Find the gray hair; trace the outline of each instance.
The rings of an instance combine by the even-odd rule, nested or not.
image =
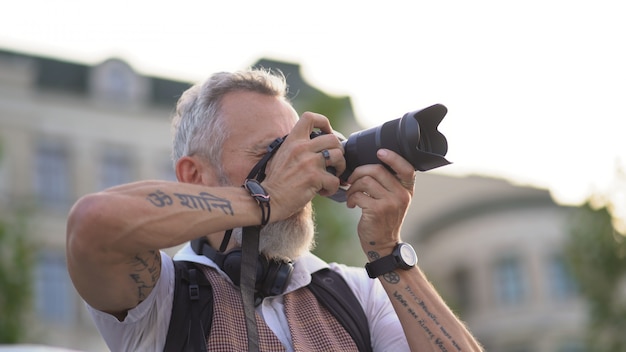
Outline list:
[[[213,75],[203,83],[196,84],[183,93],[177,104],[176,111],[172,121],[173,140],[172,155],[174,166],[181,157],[197,154],[204,155],[212,165],[217,168],[220,178],[224,177],[221,161],[221,153],[224,141],[228,138],[228,132],[221,114],[221,101],[226,94],[236,91],[250,91],[281,98],[287,100],[287,86],[285,77],[282,73],[264,69],[251,69],[234,72],[221,72]],[[225,182],[222,178],[219,182]]]

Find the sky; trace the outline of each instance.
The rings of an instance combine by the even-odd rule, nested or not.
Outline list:
[[[87,1],[19,0],[5,4],[0,18],[0,48],[94,65],[112,57],[121,58],[142,74],[201,82],[215,71],[244,69],[263,57],[299,63],[306,81],[330,94],[351,97],[357,117],[365,129],[439,102],[449,109],[439,129],[449,140],[448,158],[454,164],[430,171],[453,175],[473,174],[505,178],[514,183],[549,189],[558,203],[578,204],[594,193],[609,192],[624,203],[624,190],[614,190],[616,170],[626,163],[626,5],[607,0],[579,1],[528,0],[524,1],[411,1],[319,0],[314,2],[233,0],[225,1]]]

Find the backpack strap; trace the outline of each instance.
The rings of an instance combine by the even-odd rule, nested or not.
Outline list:
[[[183,261],[173,261],[175,269],[175,286],[171,317],[164,352],[190,351],[197,352],[207,352],[206,339],[210,332],[213,314],[213,297],[212,286],[201,270],[194,263]],[[342,276],[336,272],[326,268],[312,274],[312,282],[307,286],[319,302],[323,304],[352,337],[361,352],[372,352],[370,333],[367,318],[360,303]]]
[[[173,261],[175,272],[174,298],[172,303],[172,312],[164,349],[165,352],[176,352],[180,351],[201,352],[207,351],[206,340],[211,327],[213,312],[213,296],[211,284],[200,269],[194,263],[183,261]]]
[[[367,318],[360,303],[342,276],[329,268],[325,268],[312,274],[312,280],[308,287],[310,291],[314,294],[318,301],[324,305],[352,337],[361,352],[372,351],[371,342],[371,338]]]

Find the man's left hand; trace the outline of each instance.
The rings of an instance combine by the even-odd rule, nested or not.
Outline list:
[[[400,239],[400,232],[402,224],[413,195],[415,179],[415,170],[411,164],[395,152],[385,149],[380,149],[377,153],[378,158],[395,172],[395,175],[381,164],[372,164],[360,166],[353,172],[348,181],[351,185],[347,193],[347,207],[352,208],[357,206],[362,209],[362,215],[357,228],[362,247],[367,252],[373,250],[382,255],[389,254]]]

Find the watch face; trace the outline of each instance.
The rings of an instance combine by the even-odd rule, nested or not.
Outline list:
[[[416,265],[417,263],[417,256],[415,252],[411,246],[409,245],[402,245],[400,249],[400,255],[403,260],[407,265],[412,266]]]

